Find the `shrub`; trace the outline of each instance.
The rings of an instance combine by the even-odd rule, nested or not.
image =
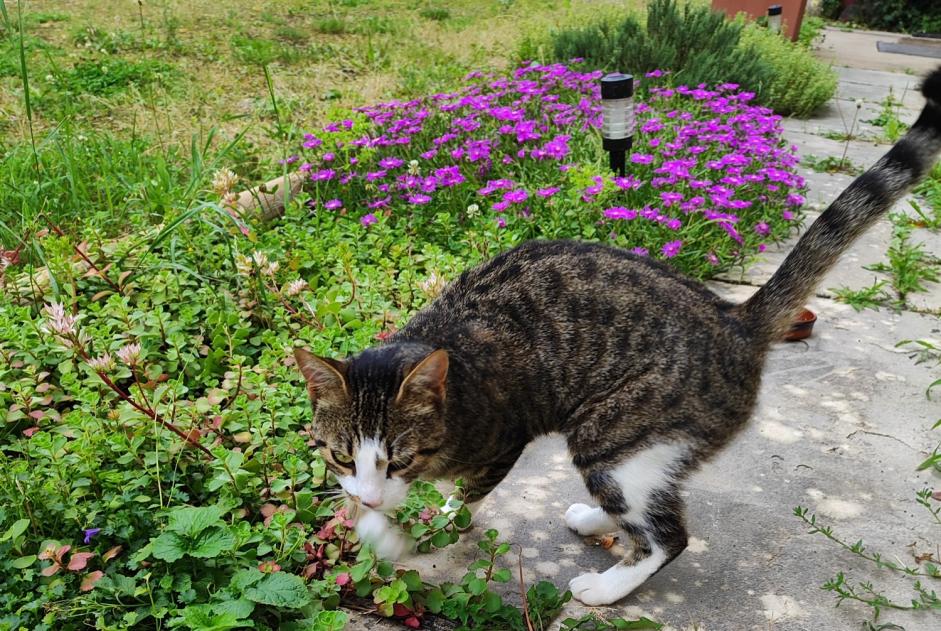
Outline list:
[[[777,34],[756,25],[748,25],[744,31],[742,41],[770,64],[773,69],[770,80],[764,87],[762,93],[764,98],[778,114],[808,117],[835,94],[837,86],[837,78],[835,72],[825,64],[819,61],[804,47],[794,45]]]
[[[794,94],[780,84],[780,72],[785,66],[776,56],[784,55],[792,63],[799,64],[802,84],[820,87],[830,82],[832,73],[796,45],[783,41],[770,43],[745,34],[755,28],[739,20],[730,20],[706,6],[689,4],[681,7],[675,0],[655,0],[649,5],[645,26],[630,14],[617,23],[607,19],[585,25],[565,28],[552,34],[546,47],[552,60],[565,61],[575,58],[583,59],[587,65],[609,71],[618,70],[639,74],[659,69],[671,70],[675,84],[695,85],[733,82],[756,95],[756,100],[782,113],[797,111],[793,106]],[[833,94],[819,88],[801,104],[800,111],[809,112],[824,102]],[[521,52],[531,54],[541,47],[530,39],[524,42]],[[780,104],[775,98],[782,95],[785,101]]]
[[[857,22],[872,28],[893,31],[941,33],[941,4],[934,0],[860,0],[857,4],[853,6],[852,19]]]
[[[608,71],[619,70],[640,74],[660,69],[673,71],[675,82],[690,85],[708,84],[712,85],[732,81],[760,95],[762,86],[770,79],[771,67],[747,48],[740,45],[743,22],[726,20],[724,15],[704,6],[688,4],[682,7],[674,0],[655,0],[649,5],[645,26],[633,15],[625,16],[619,23],[607,19],[578,27],[562,29],[551,36],[550,53],[553,60],[564,62],[574,58],[583,59],[588,66]]]

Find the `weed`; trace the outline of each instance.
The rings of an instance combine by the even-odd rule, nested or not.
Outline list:
[[[887,253],[888,262],[866,266],[867,270],[887,273],[890,277],[890,283],[897,296],[898,304],[904,304],[911,293],[928,291],[923,283],[939,281],[939,261],[930,256],[925,250],[923,243],[912,243],[911,239],[912,227],[907,216],[893,215],[893,235],[891,244]]]
[[[829,173],[843,173],[851,175],[857,175],[863,172],[861,167],[844,157],[827,156],[819,158],[811,154],[806,156],[802,162],[806,166],[818,172]]]
[[[884,289],[887,283],[885,280],[877,280],[869,287],[858,290],[854,290],[847,287],[841,287],[833,290],[836,300],[850,305],[857,311],[861,311],[865,309],[877,309],[891,300],[891,296]]]
[[[441,22],[448,20],[451,16],[451,12],[447,8],[440,6],[433,5],[431,6],[426,6],[419,11],[419,15],[423,18]]]
[[[346,21],[341,18],[332,16],[330,17],[322,18],[315,21],[313,26],[316,31],[325,34],[337,35],[347,33],[348,29]]]
[[[879,114],[876,118],[864,121],[878,127],[882,127],[886,143],[894,144],[907,130],[909,126],[901,121],[898,115],[901,105],[901,101],[896,99],[890,86],[889,92],[885,98],[881,103],[881,109]]]
[[[306,30],[297,26],[285,24],[277,27],[275,33],[279,38],[295,45],[301,45],[306,43],[309,41],[310,37]]]
[[[82,62],[77,64],[70,70],[64,72],[55,77],[55,87],[63,93],[78,94],[84,93],[99,96],[107,96],[121,92],[132,86],[139,88],[154,84],[165,84],[174,73],[173,67],[165,63],[152,60],[146,60],[135,62],[115,57],[104,60]]]

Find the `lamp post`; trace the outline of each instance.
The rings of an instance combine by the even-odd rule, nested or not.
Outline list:
[[[602,118],[602,132],[603,148],[610,153],[610,168],[621,176],[625,174],[625,156],[627,151],[631,149],[633,142],[634,124],[633,87],[633,76],[619,73],[611,73],[601,78]]]
[[[767,19],[768,27],[772,32],[779,33],[781,32],[782,22],[782,6],[777,4],[769,6],[767,13]]]

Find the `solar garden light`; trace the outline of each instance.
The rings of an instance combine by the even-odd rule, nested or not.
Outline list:
[[[777,4],[769,6],[767,13],[767,19],[768,27],[772,32],[779,33],[781,32],[782,22],[782,6]]]
[[[625,174],[625,154],[633,146],[634,116],[633,93],[633,76],[619,73],[611,73],[601,78],[602,120],[602,132],[603,148],[610,153],[610,168],[621,176]]]

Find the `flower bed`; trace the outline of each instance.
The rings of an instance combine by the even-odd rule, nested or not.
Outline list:
[[[556,64],[522,66],[509,79],[470,74],[467,87],[459,91],[406,102],[394,101],[360,109],[356,114],[305,136],[302,171],[308,173],[311,205],[318,212],[350,217],[367,227],[383,220],[395,225],[403,221],[419,226],[443,211],[470,225],[483,221],[531,237],[588,237],[608,240],[642,254],[666,258],[688,273],[703,278],[764,248],[765,243],[788,233],[800,213],[804,180],[794,171],[799,158],[782,140],[780,118],[764,107],[749,105],[753,96],[728,83],[709,90],[704,87],[651,88],[651,98],[637,105],[637,131],[626,177],[610,176],[601,162],[599,72],[584,73]],[[645,80],[654,81],[664,73],[652,72]]]

